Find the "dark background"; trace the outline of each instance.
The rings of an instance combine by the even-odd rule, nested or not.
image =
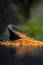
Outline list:
[[[43,0],[0,0],[0,35],[8,35],[8,25],[11,24],[16,25],[25,32],[28,36],[33,37],[36,39],[41,40],[43,41]]]
[[[8,25],[11,24],[18,26],[19,28],[25,32],[27,36],[32,37],[39,40],[43,41],[43,0],[0,0],[0,36],[7,36],[8,34]],[[34,47],[34,51],[33,51],[27,55],[23,54],[25,55],[21,58],[21,56],[19,59],[19,55],[17,58],[16,56],[15,52],[16,54],[16,49],[13,48],[8,46],[8,47],[1,45],[0,46],[0,65],[43,65],[43,46],[41,47],[36,48],[36,50]]]

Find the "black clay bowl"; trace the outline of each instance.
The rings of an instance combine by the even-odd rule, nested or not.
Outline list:
[[[21,37],[14,32],[12,31],[19,31],[19,32],[24,34],[24,32],[20,30],[17,26],[13,25],[8,25],[9,33],[9,39],[11,40],[15,40],[21,38]]]

